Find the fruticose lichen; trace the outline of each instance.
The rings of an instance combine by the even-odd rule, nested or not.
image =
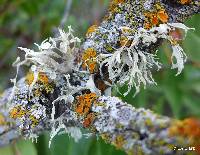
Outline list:
[[[85,42],[80,47],[80,39],[74,36],[72,28],[68,27],[68,32],[59,29],[59,35],[55,38],[49,38],[43,41],[40,45],[34,44],[38,47],[34,50],[21,47],[18,48],[25,53],[24,60],[18,57],[16,61],[13,65],[17,68],[17,73],[15,78],[11,80],[14,84],[13,89],[10,89],[8,95],[9,99],[1,99],[0,103],[7,103],[5,107],[0,110],[0,127],[3,126],[3,129],[11,127],[19,128],[16,135],[22,135],[27,138],[37,138],[40,133],[45,130],[50,130],[50,136],[49,147],[51,144],[52,140],[57,133],[67,133],[77,141],[84,135],[81,131],[81,128],[86,128],[88,133],[100,135],[106,141],[125,151],[129,154],[172,154],[177,152],[172,149],[176,145],[188,146],[192,142],[183,138],[192,136],[195,141],[199,136],[199,131],[196,132],[194,137],[188,128],[191,125],[198,129],[199,124],[193,120],[177,122],[170,118],[158,115],[149,110],[142,108],[137,109],[115,97],[111,97],[111,88],[116,85],[121,85],[128,84],[128,91],[123,95],[127,95],[134,86],[136,89],[135,95],[139,92],[141,85],[156,84],[151,72],[155,67],[158,71],[162,66],[158,59],[156,54],[158,46],[165,40],[170,43],[172,50],[172,68],[177,70],[177,75],[182,72],[187,57],[180,45],[180,43],[185,37],[189,28],[181,22],[193,13],[200,12],[198,1],[182,0],[172,0],[168,1],[164,0],[113,0],[109,7],[109,11],[100,25],[94,25],[87,30]],[[22,65],[26,65],[30,66],[30,70],[26,77],[17,82],[18,74],[19,70]],[[185,124],[187,128],[184,131],[184,136],[179,131]],[[171,4],[179,8],[174,12],[171,8]],[[5,117],[10,116],[8,121]]]

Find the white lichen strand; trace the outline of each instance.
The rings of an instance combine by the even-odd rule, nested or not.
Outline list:
[[[25,59],[21,61],[19,57],[18,57],[16,62],[12,65],[17,67],[17,72],[19,68],[19,67],[23,65],[34,65],[34,74],[36,75],[35,71],[36,72],[43,72],[50,76],[53,80],[54,79],[56,78],[58,73],[66,73],[73,69],[74,65],[73,64],[74,60],[74,56],[78,49],[77,46],[80,42],[80,39],[76,37],[72,34],[73,31],[71,27],[68,27],[68,32],[64,32],[64,31],[59,29],[59,34],[56,38],[52,38],[46,39],[39,45],[35,43],[35,44],[38,48],[37,50],[33,50],[21,47],[19,47],[19,49],[25,52]],[[37,82],[36,76],[32,85],[34,85],[36,80]]]
[[[186,62],[187,58],[187,57],[185,53],[182,48],[178,45],[176,45],[172,46],[172,48],[173,52],[171,57],[172,65],[172,69],[177,68],[178,70],[176,75],[179,75],[182,71],[184,68],[184,63]],[[175,57],[175,61],[173,60]]]
[[[131,46],[126,46],[126,44],[118,49],[115,49],[114,54],[100,54],[98,62],[100,62],[100,69],[104,65],[108,66],[109,78],[113,83],[123,85],[128,82],[128,90],[124,95],[128,94],[133,86],[134,86],[136,90],[134,96],[140,91],[141,84],[143,84],[145,88],[147,84],[156,84],[152,76],[151,70],[154,68],[161,69],[161,64],[158,60],[156,52],[155,54],[148,53],[148,47],[155,43],[160,39],[164,39],[170,42],[172,47],[172,69],[178,69],[176,76],[181,73],[184,67],[184,63],[186,62],[186,55],[183,50],[178,43],[173,44],[173,39],[170,35],[171,31],[175,30],[175,28],[184,30],[186,36],[187,31],[192,28],[187,28],[184,24],[178,23],[168,23],[166,24],[161,24],[157,27],[154,27],[149,30],[143,28],[139,28],[138,32],[132,35],[125,35],[128,38],[127,42],[132,41]],[[144,51],[140,49],[140,46],[145,46]],[[123,27],[119,29],[125,28],[130,30],[132,29],[127,27]],[[103,76],[103,73],[100,74]]]
[[[63,101],[67,104],[72,103],[74,99],[72,95],[85,89],[85,87],[79,86],[76,87],[71,85],[69,81],[70,76],[71,75],[67,74],[78,66],[74,66],[74,61],[76,53],[77,55],[80,39],[74,36],[72,28],[69,25],[68,32],[64,32],[63,30],[59,29],[59,33],[57,37],[53,38],[45,39],[40,45],[35,43],[38,49],[33,50],[21,47],[18,48],[25,52],[25,57],[23,61],[18,57],[16,61],[12,64],[17,68],[17,72],[16,77],[11,81],[14,83],[13,92],[12,96],[16,96],[16,94],[23,94],[23,90],[17,91],[17,79],[19,68],[23,65],[31,65],[31,70],[33,74],[33,80],[30,85],[24,83],[22,87],[26,88],[24,94],[28,92],[28,96],[21,95],[22,98],[26,98],[28,101],[28,98],[33,97],[30,101],[34,103],[27,115],[26,113],[18,118],[21,123],[19,127],[22,130],[31,130],[27,135],[29,137],[36,137],[32,130],[36,127],[31,124],[32,123],[29,119],[30,116],[37,120],[47,119],[45,106],[38,104],[39,100],[45,101],[46,99],[42,97],[38,98],[33,94],[32,90],[41,89],[37,82],[39,77],[39,73],[43,73],[48,76],[49,79],[53,81],[58,85],[63,86],[63,83],[60,83],[60,77],[65,77],[65,86],[60,95],[52,102],[51,119],[49,123],[52,124],[51,141],[55,135],[59,132],[60,128],[63,128],[64,123],[60,123],[62,118],[61,116],[55,120],[55,103]],[[18,103],[22,100],[16,100],[10,108],[11,111],[16,105],[20,106],[21,110],[22,111],[26,112],[28,103]],[[78,129],[76,129],[75,135],[72,129],[77,127],[71,127],[68,129],[65,125],[65,131],[69,133],[72,132],[71,134],[76,140],[81,136],[75,137],[76,133],[78,133]],[[59,121],[59,127],[55,124]],[[92,87],[89,88],[93,89]],[[37,106],[40,105],[40,107]]]

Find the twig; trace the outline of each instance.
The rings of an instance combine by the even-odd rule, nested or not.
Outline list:
[[[66,24],[69,14],[72,3],[72,0],[67,0],[67,1],[64,12],[63,16],[60,23],[59,27],[63,29],[65,24]]]

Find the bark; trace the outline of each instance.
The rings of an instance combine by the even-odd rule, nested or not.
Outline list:
[[[51,59],[43,72],[39,72],[37,81],[32,85],[35,76],[32,72],[17,82],[15,89],[10,88],[5,91],[0,100],[0,146],[6,145],[16,139],[21,137],[36,138],[41,133],[46,130],[51,131],[51,140],[62,129],[77,140],[81,138],[80,128],[87,128],[89,132],[100,135],[105,141],[112,144],[130,154],[184,154],[188,151],[180,151],[176,148],[185,148],[192,149],[191,146],[200,146],[199,138],[200,134],[199,129],[200,125],[199,121],[195,119],[188,119],[181,121],[167,117],[158,115],[149,110],[141,108],[137,109],[115,97],[110,96],[111,87],[116,84],[123,84],[128,81],[130,90],[135,85],[138,94],[140,83],[146,84],[155,84],[149,69],[155,66],[159,68],[159,63],[154,60],[154,55],[157,48],[162,42],[165,39],[169,40],[173,49],[176,48],[180,49],[178,42],[184,38],[180,35],[174,37],[173,32],[182,29],[186,32],[189,28],[180,25],[184,20],[195,14],[200,12],[200,0],[139,0],[113,0],[110,5],[109,11],[102,22],[99,26],[95,25],[89,28],[86,34],[86,39],[81,48],[73,53],[74,57],[73,65],[63,61],[72,60],[63,58],[61,62],[57,68],[51,64],[57,64]],[[184,54],[175,50],[174,55],[179,61],[171,67],[178,68],[178,75],[183,68],[184,58]],[[55,71],[56,79],[51,77],[50,71]],[[44,45],[42,50],[46,50],[48,44]],[[35,64],[40,70],[42,65]],[[67,47],[72,51],[74,48]],[[62,68],[63,63],[66,70]],[[148,35],[151,36],[148,40]]]

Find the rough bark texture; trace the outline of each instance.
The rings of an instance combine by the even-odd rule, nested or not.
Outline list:
[[[45,52],[57,49],[57,44],[60,43],[59,48],[61,53],[49,55],[43,54],[43,58],[49,58],[44,63],[31,57],[27,56],[27,60],[34,64],[32,71],[38,70],[37,79],[35,78],[36,74],[32,72],[28,73],[26,77],[18,81],[14,88],[8,89],[5,91],[0,100],[0,146],[6,145],[15,139],[21,137],[37,138],[38,135],[45,130],[51,130],[51,139],[62,129],[77,140],[81,138],[80,128],[87,128],[89,132],[100,135],[105,141],[112,144],[130,154],[185,154],[189,152],[175,149],[181,147],[188,148],[192,146],[200,146],[200,124],[198,120],[194,119],[188,119],[180,121],[153,113],[152,111],[141,108],[137,109],[115,97],[109,96],[111,85],[128,83],[129,89],[135,86],[138,94],[140,85],[155,84],[150,71],[152,67],[160,68],[159,62],[155,61],[154,58],[156,49],[164,39],[170,41],[173,51],[173,55],[178,61],[171,66],[178,69],[178,75],[183,68],[184,60],[184,53],[178,43],[184,36],[179,35],[175,37],[173,34],[179,30],[183,30],[187,33],[188,28],[180,24],[187,18],[195,14],[200,12],[200,0],[113,0],[110,5],[109,11],[102,22],[99,26],[95,25],[89,28],[86,34],[86,39],[82,46],[81,50],[69,47],[71,43],[76,43],[76,38],[65,44],[67,34],[60,33],[61,38],[55,39],[56,43],[50,41],[38,46],[40,51]],[[64,56],[63,48],[69,52]],[[68,59],[63,57],[68,55]],[[27,52],[27,49],[21,49]]]

